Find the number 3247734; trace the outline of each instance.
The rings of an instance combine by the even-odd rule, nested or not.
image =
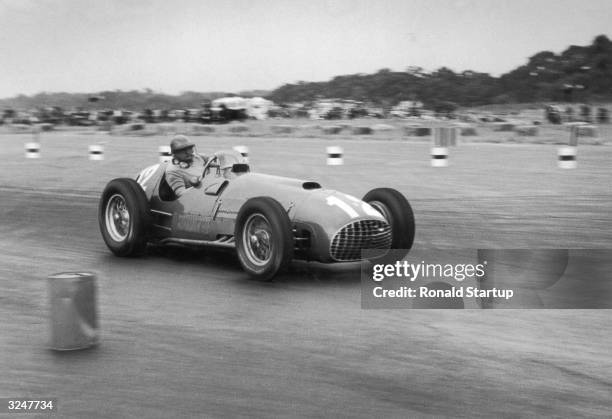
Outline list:
[[[48,411],[53,411],[56,409],[57,405],[56,401],[51,399],[45,400],[36,400],[14,399],[5,399],[5,412],[25,412]]]

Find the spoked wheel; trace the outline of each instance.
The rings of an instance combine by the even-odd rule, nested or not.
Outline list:
[[[285,270],[293,257],[293,243],[290,220],[285,210],[280,203],[270,197],[260,197],[251,199],[244,204],[238,214],[235,230],[235,234],[238,257],[243,268],[251,277],[261,280],[270,280],[278,273]]]
[[[102,194],[99,206],[98,215],[100,228],[104,241],[112,252],[119,256],[130,256],[142,253],[146,247],[146,231],[148,224],[148,216],[146,196],[140,186],[133,179],[121,178],[110,181]]]
[[[261,214],[256,213],[250,215],[246,221],[242,238],[246,256],[251,264],[262,266],[270,262],[273,250],[272,248],[274,244],[272,240],[272,233],[269,221]]]
[[[106,205],[105,216],[105,224],[107,227],[108,233],[113,240],[117,242],[123,241],[127,238],[131,224],[130,214],[124,196],[120,194],[116,194],[111,196]]]

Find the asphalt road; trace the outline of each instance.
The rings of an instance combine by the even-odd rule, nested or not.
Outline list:
[[[608,417],[612,407],[612,363],[610,358],[612,315],[606,310],[361,310],[358,266],[329,268],[299,263],[273,283],[253,282],[245,277],[232,255],[210,252],[153,251],[139,260],[114,258],[101,240],[96,222],[97,194],[41,191],[4,187],[0,204],[0,316],[0,396],[5,397],[57,397],[60,417],[78,418],[257,417],[297,416],[302,417]],[[466,197],[458,199],[413,199],[418,229],[415,247],[550,246],[600,247],[611,242],[609,196],[588,193],[572,202],[555,193],[546,197]],[[47,349],[49,333],[47,275],[66,270],[97,273],[101,345],[89,350],[59,353]],[[588,223],[575,213],[588,210]]]
[[[114,258],[104,245],[97,228],[97,201],[104,184],[113,177],[130,176],[157,159],[157,145],[167,143],[167,138],[110,137],[99,134],[57,133],[41,137],[42,155],[38,161],[23,160],[23,135],[0,135],[3,164],[0,173],[0,363],[0,397],[57,397],[60,418],[274,417],[608,417],[612,407],[611,317],[610,310],[361,310],[359,266],[329,267],[301,263],[271,284],[248,280],[231,254],[153,250],[143,259]],[[345,153],[344,166],[325,166],[325,146],[338,143],[330,138],[294,139],[209,136],[194,139],[202,152],[243,144],[249,147],[254,171],[318,180],[326,187],[361,196],[372,187],[395,187],[407,196],[414,208],[417,228],[414,249],[442,248],[465,249],[612,249],[611,147],[581,145],[577,170],[562,171],[556,168],[556,147],[549,145],[464,144],[451,150],[450,166],[441,170],[430,168],[428,143],[357,139],[340,141]],[[59,353],[48,350],[49,328],[48,275],[64,271],[90,271],[97,275],[101,345],[90,350]],[[609,279],[610,263],[598,260],[589,271],[572,273],[586,284],[594,276]],[[85,158],[88,143],[106,143],[105,161],[92,163]],[[601,294],[609,300],[609,286]]]

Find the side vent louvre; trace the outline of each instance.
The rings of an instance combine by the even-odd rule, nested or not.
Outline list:
[[[305,190],[320,189],[321,187],[320,183],[309,181],[308,182],[304,182],[303,185],[302,185]]]

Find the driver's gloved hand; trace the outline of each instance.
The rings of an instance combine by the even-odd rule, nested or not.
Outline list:
[[[201,181],[199,178],[200,177],[192,177],[189,181],[191,185],[192,186],[196,186],[200,185]]]

